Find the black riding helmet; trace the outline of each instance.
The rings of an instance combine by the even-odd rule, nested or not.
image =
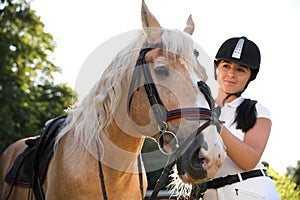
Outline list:
[[[216,70],[218,63],[222,60],[236,63],[249,68],[251,71],[251,76],[248,82],[245,86],[243,90],[237,93],[233,94],[228,94],[226,98],[224,99],[223,104],[226,100],[226,99],[233,95],[239,96],[244,92],[248,85],[250,81],[254,80],[256,77],[259,71],[261,59],[260,51],[258,47],[255,43],[243,36],[241,37],[237,37],[231,38],[227,40],[222,44],[217,53],[215,57],[215,80],[216,78]]]
[[[240,96],[242,92],[246,89],[250,81],[254,80],[256,77],[259,71],[261,59],[260,51],[258,47],[255,43],[243,36],[241,37],[237,37],[231,38],[227,40],[222,44],[217,53],[215,57],[215,67],[216,69],[218,63],[222,60],[236,63],[249,68],[251,71],[251,75],[250,79],[243,90],[238,94],[235,95]]]
[[[261,58],[260,51],[256,44],[250,40],[243,36],[244,37],[239,37],[231,38],[227,40],[222,44],[217,53],[215,57],[215,61],[217,62],[223,60],[231,62],[234,62],[246,67],[250,68],[251,72],[251,76],[250,81],[254,80],[255,79],[260,67]]]

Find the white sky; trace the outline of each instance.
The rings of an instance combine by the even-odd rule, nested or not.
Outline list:
[[[250,84],[243,96],[258,100],[271,111],[273,124],[272,131],[268,144],[262,159],[268,162],[277,171],[281,173],[290,165],[295,166],[297,160],[300,160],[299,150],[300,142],[300,131],[298,130],[300,109],[297,103],[300,67],[297,58],[299,58],[300,32],[299,26],[300,18],[300,0],[243,0],[158,0],[146,0],[147,5],[163,27],[183,30],[187,17],[192,14],[196,27],[193,37],[194,41],[202,47],[212,59],[221,43],[230,37],[245,36],[256,43],[260,48],[262,56],[261,70],[256,80]],[[140,17],[141,0],[87,0],[83,1],[73,0],[35,0],[32,4],[32,8],[36,10],[45,24],[46,31],[50,32],[54,37],[57,47],[53,55],[54,63],[62,68],[63,74],[56,76],[56,82],[63,82],[75,89],[76,78],[85,61],[97,47],[113,37],[122,33],[142,28]],[[116,51],[116,49],[109,48],[104,51]],[[99,75],[103,71],[106,66],[99,69]]]

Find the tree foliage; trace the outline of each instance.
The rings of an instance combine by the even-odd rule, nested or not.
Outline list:
[[[147,190],[153,190],[155,186],[157,181],[160,177],[160,176],[163,171],[163,167],[167,164],[167,160],[168,160],[167,156],[162,154],[162,153],[155,154],[155,157],[152,156],[151,159],[147,158],[145,154],[153,152],[159,152],[158,146],[157,142],[154,139],[146,137],[142,150],[142,157],[147,175],[148,186]],[[164,185],[163,184],[163,189],[166,189],[166,186],[170,183],[171,179],[170,177]],[[161,168],[159,169],[154,169],[156,168],[152,166],[161,166]]]
[[[287,169],[287,176],[296,183],[299,188],[300,186],[300,160],[299,162],[298,160],[297,165],[296,167],[289,166]]]
[[[272,168],[266,163],[264,163],[268,170],[268,173],[269,175],[273,180],[275,184],[280,196],[282,200],[299,200],[300,198],[300,187],[289,177],[288,173],[286,173],[282,175],[280,175]]]
[[[0,153],[9,144],[20,138],[40,134],[40,131],[46,121],[53,117],[64,114],[64,110],[72,103],[75,92],[70,88],[64,84],[54,85],[53,72],[60,72],[61,69],[51,61],[51,55],[54,51],[55,43],[51,34],[44,31],[44,25],[34,11],[30,7],[30,1],[26,0],[19,0],[15,1],[9,0],[1,0],[0,5],[0,100],[1,104],[0,109]]]

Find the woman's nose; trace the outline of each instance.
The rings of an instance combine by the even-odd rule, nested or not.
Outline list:
[[[229,69],[228,71],[227,69],[227,74],[226,75],[231,78],[235,77],[235,73],[233,69]]]

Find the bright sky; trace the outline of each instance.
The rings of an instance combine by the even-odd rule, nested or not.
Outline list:
[[[204,49],[209,56],[213,58],[218,48],[226,39],[236,36],[245,36],[256,43],[260,48],[262,56],[261,70],[256,80],[251,83],[244,94],[245,97],[256,99],[270,110],[272,117],[273,125],[270,138],[262,160],[266,161],[278,172],[283,173],[288,166],[296,166],[296,162],[300,159],[299,151],[300,141],[300,132],[297,127],[300,123],[299,118],[300,108],[294,101],[297,101],[300,69],[298,60],[299,56],[300,34],[299,24],[300,20],[300,0],[294,0],[226,0],[150,0],[146,0],[147,5],[163,27],[182,30],[189,15],[192,14],[196,27],[193,37],[194,41]],[[32,8],[36,10],[45,24],[46,31],[50,32],[54,37],[57,47],[53,55],[54,63],[62,68],[62,75],[56,75],[56,82],[63,82],[75,89],[77,76],[85,61],[96,48],[117,35],[126,32],[142,28],[140,17],[141,0],[87,0],[83,1],[73,0],[35,0],[32,4]],[[98,68],[100,75],[106,66],[102,66]],[[113,52],[117,50],[109,47],[104,50]],[[87,77],[87,82],[92,80]]]

